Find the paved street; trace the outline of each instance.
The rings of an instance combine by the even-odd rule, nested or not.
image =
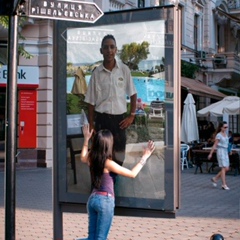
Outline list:
[[[168,219],[129,217],[125,217],[115,216],[109,239],[124,240],[152,239],[169,240],[173,239],[184,240],[200,240],[209,239],[212,234],[216,232],[221,233],[227,240],[231,239],[240,240],[240,175],[234,177],[231,172],[227,177],[227,181],[231,191],[225,191],[220,188],[220,182],[218,188],[211,187],[210,179],[213,175],[208,173],[193,175],[194,168],[183,171],[182,178],[182,203],[181,210],[178,211],[176,219]],[[17,198],[16,203],[16,240],[33,240],[37,239],[48,240],[53,239],[52,194],[52,169],[38,169],[28,170],[17,170],[16,177]],[[64,213],[63,221],[64,223],[64,240],[72,240],[77,237],[87,237],[87,215],[76,213]],[[4,204],[4,172],[0,170],[0,239],[4,239],[4,221],[5,217]]]

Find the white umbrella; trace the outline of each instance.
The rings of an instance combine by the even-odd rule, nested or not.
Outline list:
[[[186,143],[193,142],[191,141],[199,140],[198,123],[197,125],[196,109],[195,102],[193,96],[189,92],[184,102],[185,105],[184,106],[182,118],[181,136],[181,140]]]
[[[208,106],[202,109],[197,112],[199,116],[210,116],[208,115],[217,116],[224,116],[222,115],[226,112],[222,111],[231,104],[235,102],[239,102],[239,100],[240,98],[235,96],[228,96],[222,99],[222,100]]]
[[[235,115],[240,114],[240,97],[239,100],[234,102],[230,104],[226,107],[223,109],[223,112],[228,114],[231,115]]]

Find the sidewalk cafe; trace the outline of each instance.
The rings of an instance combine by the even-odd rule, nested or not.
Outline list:
[[[239,126],[240,102],[240,98],[235,96],[227,96],[211,88],[197,80],[193,80],[188,78],[182,77],[182,116],[181,139],[182,143],[181,152],[181,166],[184,171],[184,167],[195,166],[195,174],[205,171],[202,166],[206,164],[206,172],[209,173],[213,171],[218,165],[216,156],[216,152],[214,152],[212,159],[207,160],[215,139],[214,135],[217,124],[220,121],[227,121],[231,127],[235,125],[235,131],[232,131],[232,128],[229,129],[232,134],[232,154],[229,155],[230,165],[230,174],[236,175],[240,174],[240,133],[238,132]],[[199,97],[210,98],[214,103],[200,110],[196,111],[197,106],[199,109]],[[192,105],[190,112],[186,116],[186,108],[190,106]],[[186,145],[190,147],[187,150],[187,161],[184,156],[186,149]],[[191,95],[191,100],[189,101],[189,95]],[[214,127],[213,121],[215,125]]]

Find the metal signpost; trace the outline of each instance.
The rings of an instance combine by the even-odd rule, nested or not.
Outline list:
[[[5,240],[15,239],[15,181],[15,173],[16,151],[16,143],[17,129],[16,124],[17,114],[16,116],[17,108],[17,45],[18,41],[17,36],[17,29],[18,15],[31,17],[34,18],[43,18],[55,20],[73,21],[78,22],[95,23],[104,14],[95,3],[89,2],[61,0],[54,0],[50,1],[44,0],[29,0],[23,1],[19,0],[15,0],[9,11],[9,23],[8,64],[7,95],[6,144],[6,153],[5,170],[6,174],[5,179],[5,204],[6,202],[5,211]],[[58,229],[54,229],[54,239],[63,239],[62,234],[62,220],[57,217],[63,218],[58,206],[53,207],[59,210],[54,212],[54,228],[60,227]],[[54,184],[54,200],[54,204],[58,204],[57,189]],[[54,183],[57,183],[57,170],[54,169]],[[21,13],[18,10],[20,9]]]
[[[18,50],[17,48],[18,36],[17,32],[18,24],[18,18],[17,14],[19,10],[20,0],[16,0],[12,1],[4,2],[1,4],[5,4],[4,9],[1,9],[1,14],[8,15],[9,19],[8,42],[8,68],[7,75],[6,98],[6,124],[5,128],[6,132],[5,137],[6,144],[5,145],[6,152],[5,161],[5,223],[5,240],[10,240],[8,239],[15,240],[15,211],[16,199],[15,195],[16,191],[16,184],[15,164],[17,156],[16,152],[17,144],[16,138],[17,128],[16,124],[17,120],[17,54]]]
[[[9,36],[8,48],[10,49],[8,52],[8,61],[7,84],[7,96],[6,121],[6,136],[5,134],[6,142],[6,147],[5,170],[5,227],[5,239],[8,240],[8,239],[15,240],[15,205],[16,201],[15,194],[16,190],[15,186],[16,181],[15,176],[16,149],[16,135],[17,129],[16,125],[17,119],[17,64],[16,60],[17,58],[17,35],[18,15],[9,17]]]

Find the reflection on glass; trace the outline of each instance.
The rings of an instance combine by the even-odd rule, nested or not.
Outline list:
[[[134,123],[127,130],[127,136],[126,157],[122,166],[129,168],[133,166],[139,161],[142,154],[143,147],[150,138],[156,142],[156,150],[142,170],[136,179],[130,179],[118,176],[115,186],[116,197],[123,197],[121,203],[124,207],[131,198],[154,199],[158,200],[165,198],[164,179],[164,149],[166,145],[165,140],[165,117],[166,109],[173,104],[173,81],[170,76],[171,75],[170,66],[172,63],[172,33],[166,34],[166,20],[121,24],[99,26],[84,28],[75,28],[67,29],[67,112],[69,121],[68,128],[72,128],[72,132],[68,136],[68,165],[67,169],[68,173],[68,192],[73,192],[89,194],[91,190],[90,175],[87,165],[81,163],[79,155],[83,141],[81,133],[78,129],[80,124],[82,108],[87,114],[87,107],[84,101],[84,95],[93,70],[97,66],[102,62],[102,56],[99,51],[102,39],[107,34],[113,34],[116,40],[118,50],[117,59],[121,60],[129,66],[134,83],[137,90],[137,109]],[[137,53],[133,51],[136,46],[141,46],[144,53]],[[165,56],[167,51],[165,47],[169,47],[170,51],[169,56]],[[71,119],[71,116],[75,116],[75,120]],[[73,153],[74,157],[70,158]]]

